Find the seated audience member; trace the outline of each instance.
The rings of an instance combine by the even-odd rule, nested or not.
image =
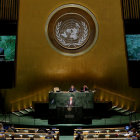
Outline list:
[[[78,134],[75,139],[76,140],[83,140],[84,139],[82,135],[78,133]]]
[[[83,134],[83,131],[81,130],[77,130],[76,133],[79,134]],[[80,127],[80,129],[81,129],[81,128]]]
[[[45,139],[53,139],[53,135],[47,135],[46,134]]]
[[[10,128],[15,132],[17,132],[13,124]]]
[[[56,140],[55,136],[53,134],[53,140]]]
[[[47,133],[49,132],[45,129],[47,128],[39,128],[37,132],[38,133]]]
[[[47,132],[49,133],[50,131],[50,134],[54,134],[55,132],[51,127],[49,131]]]
[[[140,138],[140,136],[137,131],[136,128],[132,128],[129,133],[129,136],[132,137],[136,137]]]
[[[81,92],[89,91],[88,87],[86,86],[88,85],[84,85],[81,90]]]
[[[4,131],[3,125],[4,124],[0,123],[0,132]]]
[[[12,134],[11,139],[11,140],[15,140],[14,134]]]
[[[74,86],[75,85],[71,85],[70,90],[69,88],[69,92],[75,92],[76,90]]]

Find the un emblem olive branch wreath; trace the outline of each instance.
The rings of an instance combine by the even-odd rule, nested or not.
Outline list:
[[[88,36],[88,28],[85,22],[81,21],[81,23],[83,27],[83,31],[82,35],[79,39],[77,43],[73,42],[68,43],[61,37],[60,30],[62,22],[63,21],[61,21],[57,23],[55,30],[56,36],[59,42],[63,45],[68,47],[73,46],[77,47],[75,46],[81,46],[86,40]]]

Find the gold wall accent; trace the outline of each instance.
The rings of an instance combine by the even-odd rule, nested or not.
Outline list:
[[[16,87],[12,89],[6,90],[1,90],[6,99],[7,105],[12,103],[12,110],[18,110],[30,105],[32,101],[42,100],[48,100],[48,92],[55,86],[59,86],[63,90],[68,90],[71,84],[74,84],[79,90],[81,86],[86,83],[91,90],[96,86],[106,89],[112,90],[122,95],[136,100],[136,110],[140,109],[140,104],[139,100],[140,94],[140,89],[134,89],[128,86],[128,81],[127,64],[126,55],[123,24],[122,16],[121,1],[119,0],[78,0],[80,1],[74,0],[61,1],[55,0],[50,1],[46,0],[20,0],[19,19],[18,31],[17,56],[17,64],[16,83]],[[45,33],[45,27],[46,21],[50,13],[55,9],[60,6],[64,4],[68,4],[71,3],[79,4],[88,8],[96,17],[98,24],[99,28],[99,32],[98,39],[94,47],[88,52],[80,56],[73,57],[61,55],[51,48],[46,38]]]
[[[99,87],[97,88],[96,86],[97,89],[94,97],[96,102],[96,100],[99,101],[112,101],[112,105],[115,106],[128,110],[135,111],[136,109],[136,100],[132,98],[130,98],[119,93],[106,89],[104,89]]]

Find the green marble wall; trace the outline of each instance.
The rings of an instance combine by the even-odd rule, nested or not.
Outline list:
[[[73,97],[73,99],[75,103],[74,104],[75,107],[83,107],[83,109],[93,109],[93,103],[94,93],[92,92],[87,92],[89,93],[83,92],[70,92],[64,93],[66,92],[61,92],[55,93],[51,92],[50,94],[49,92],[49,108],[52,109],[56,109],[56,107],[66,107],[68,105],[68,101],[70,97]]]

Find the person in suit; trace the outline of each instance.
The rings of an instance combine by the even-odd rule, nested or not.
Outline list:
[[[85,138],[80,134],[78,134],[75,139],[76,140],[83,140]]]
[[[3,132],[4,128],[2,123],[0,123],[0,132]]]
[[[75,92],[76,90],[74,86],[75,85],[71,85],[70,90],[69,88],[69,92]]]
[[[4,51],[4,49],[2,48],[0,48],[0,61],[5,60]]]
[[[132,128],[129,133],[130,138],[131,137],[135,137],[140,138],[140,136],[136,129],[137,128]]]
[[[85,92],[90,90],[88,88],[87,85],[84,85],[81,89],[81,92]]]
[[[75,105],[75,101],[74,101],[73,97],[70,97],[67,103],[67,106],[70,107],[74,106]]]
[[[10,128],[15,132],[17,132],[13,124]]]

